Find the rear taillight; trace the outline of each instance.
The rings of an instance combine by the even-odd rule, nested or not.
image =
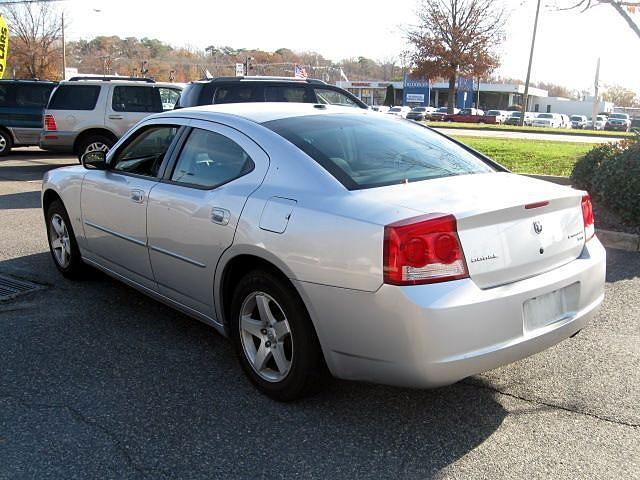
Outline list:
[[[585,236],[585,241],[587,241],[593,237],[595,233],[594,219],[594,215],[593,210],[591,199],[589,194],[582,196],[581,206],[584,224]]]
[[[44,129],[47,131],[57,131],[57,127],[54,116],[50,114],[45,114],[44,117]]]
[[[429,214],[400,221],[386,226],[384,233],[383,262],[384,276],[384,283],[398,285],[413,285],[440,282],[468,277],[468,273],[457,231],[456,219],[453,215],[435,214]]]

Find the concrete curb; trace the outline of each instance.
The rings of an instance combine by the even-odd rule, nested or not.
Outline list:
[[[598,238],[605,247],[634,252],[640,252],[640,235],[630,234],[627,233],[596,229],[596,234]]]
[[[475,131],[511,132],[524,133],[558,135],[566,135],[579,137],[581,136],[602,138],[604,143],[611,141],[618,141],[627,138],[633,138],[633,135],[614,135],[594,134],[587,131],[571,131],[571,129],[558,129],[558,131],[546,131],[524,130],[513,128],[478,128],[458,126],[441,126],[443,125],[433,126],[429,125],[429,122],[423,122],[427,125],[435,129],[445,129]]]

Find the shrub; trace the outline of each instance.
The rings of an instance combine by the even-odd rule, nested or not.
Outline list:
[[[576,162],[571,175],[572,185],[577,188],[589,191],[591,194],[596,195],[593,186],[593,181],[596,173],[602,164],[615,157],[622,152],[624,147],[623,142],[600,144],[589,151],[586,155]]]
[[[616,212],[625,220],[634,224],[640,224],[640,141],[631,141],[619,146],[619,153],[612,157],[607,157],[605,161],[601,161],[592,180],[592,184],[595,195],[602,203]]]

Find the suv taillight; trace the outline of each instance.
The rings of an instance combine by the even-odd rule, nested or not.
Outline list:
[[[589,240],[595,235],[594,216],[593,209],[591,199],[589,194],[582,196],[581,205],[582,211],[584,224],[585,236],[585,241]]]
[[[431,214],[404,220],[385,226],[384,235],[383,258],[384,282],[388,284],[399,285],[414,285],[446,281],[469,277],[457,230],[456,220],[453,215]]]
[[[50,114],[45,114],[44,117],[44,129],[47,131],[57,131],[57,127],[54,116]]]

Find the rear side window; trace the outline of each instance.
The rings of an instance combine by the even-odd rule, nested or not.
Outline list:
[[[52,85],[23,85],[25,84],[16,86],[16,106],[43,108],[47,103],[53,87]]]
[[[4,84],[0,84],[0,107],[4,107],[8,106],[12,103],[11,99],[12,89],[13,91],[13,86],[8,85]]]
[[[246,85],[242,85],[240,86],[223,86],[218,88],[215,93],[214,99],[214,103],[232,103],[255,102],[263,101],[263,99],[258,98],[256,86]]]
[[[162,105],[162,111],[173,110],[179,99],[180,95],[180,90],[171,88],[162,87],[158,87],[158,91],[160,96],[160,100]]]
[[[156,112],[161,112],[162,108],[158,92],[154,87],[132,86],[116,86],[113,91],[112,104],[112,110],[120,112],[145,112],[149,113]]]
[[[100,91],[100,85],[60,85],[54,92],[47,108],[55,110],[94,110]]]
[[[263,124],[294,144],[321,165],[348,189],[358,189],[418,181],[441,177],[490,172],[495,170],[473,154],[446,138],[415,123],[392,118],[378,118],[366,115],[341,114],[337,115],[326,114],[273,120]]]
[[[230,139],[220,134],[200,129],[193,129],[181,152],[171,178],[172,181],[198,187],[210,189],[222,185],[242,176],[251,171],[255,165],[247,153],[236,143]]]
[[[264,90],[265,102],[282,102],[305,103],[313,103],[314,101],[310,92],[305,86],[266,86]]]

